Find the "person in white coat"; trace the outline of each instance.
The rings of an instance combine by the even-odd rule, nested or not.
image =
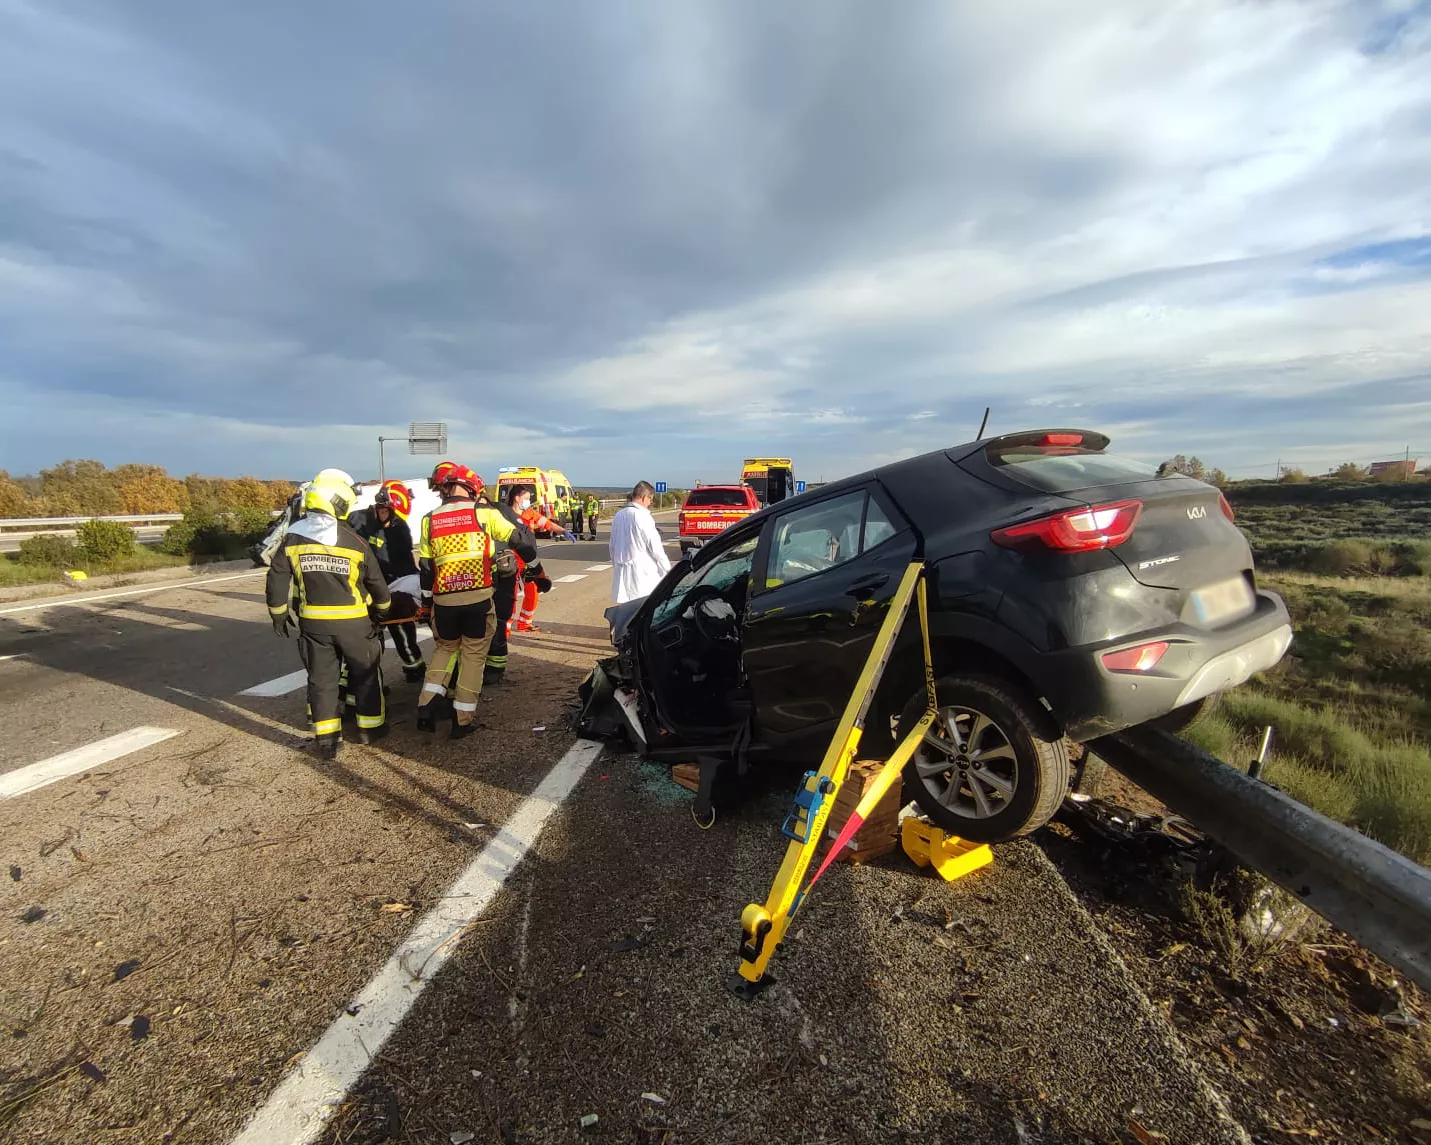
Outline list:
[[[650,508],[656,491],[650,483],[643,481],[634,486],[627,505],[614,516],[610,529],[610,557],[613,567],[613,596],[615,603],[620,604],[650,595],[671,567]]]

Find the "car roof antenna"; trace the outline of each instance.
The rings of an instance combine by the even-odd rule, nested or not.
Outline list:
[[[986,407],[979,429],[978,433],[975,440],[981,440],[984,435],[990,412],[990,407]]]

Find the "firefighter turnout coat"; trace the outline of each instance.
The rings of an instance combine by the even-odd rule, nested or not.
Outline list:
[[[377,560],[369,546],[350,526],[324,514],[311,513],[293,524],[273,556],[266,581],[266,597],[270,615],[281,616],[295,603],[300,627],[316,631],[330,631],[346,622],[370,619],[371,609],[382,615],[390,606],[390,593]]]

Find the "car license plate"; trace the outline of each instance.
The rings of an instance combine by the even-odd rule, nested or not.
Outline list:
[[[1195,613],[1199,622],[1205,625],[1217,624],[1244,615],[1254,609],[1255,603],[1252,591],[1245,578],[1239,576],[1220,583],[1197,590],[1192,594]]]

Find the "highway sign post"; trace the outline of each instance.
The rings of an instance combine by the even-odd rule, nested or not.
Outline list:
[[[446,452],[448,447],[446,423],[411,422],[407,439],[410,455],[438,455]],[[380,480],[385,481],[385,466],[384,443],[389,440],[404,440],[401,438],[379,436],[380,456]]]

